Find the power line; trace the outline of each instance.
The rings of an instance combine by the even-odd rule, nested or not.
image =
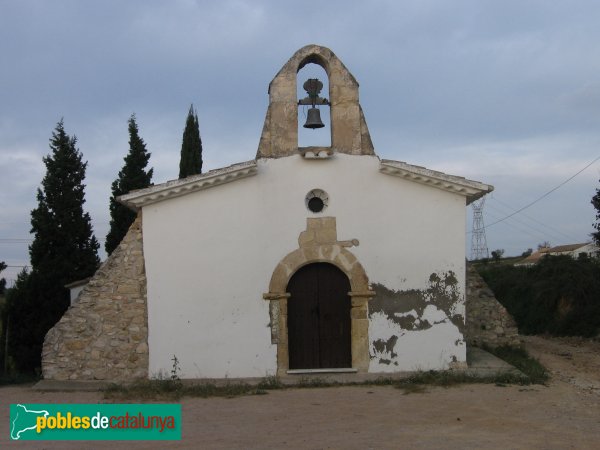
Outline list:
[[[521,213],[521,216],[534,222],[541,226],[546,228],[551,231],[559,234],[571,241],[574,241],[578,239],[573,239],[573,237],[556,228],[524,213]],[[508,209],[511,213],[515,211],[511,206],[495,197],[492,192],[491,199]],[[531,225],[521,222],[529,227]],[[506,214],[506,211],[501,213]]]
[[[581,173],[597,161],[600,160],[600,155],[576,173],[564,181],[535,200],[526,205],[509,215],[486,226],[485,228],[488,228],[501,222],[525,210],[549,195],[558,189]]]
[[[513,223],[509,222],[503,222],[502,221],[503,225],[513,228],[515,230],[520,231],[518,232],[527,234],[537,240],[545,238],[545,234],[535,234],[531,231],[525,228],[520,227]],[[488,215],[494,219],[497,219],[498,217],[488,212]]]
[[[33,242],[33,238],[0,238],[0,244],[10,244],[17,243],[15,244],[22,243],[31,243]],[[95,238],[100,242],[102,242],[106,240],[105,238]]]
[[[504,223],[506,225],[513,225],[511,221],[522,226],[534,231],[536,234],[536,239],[544,240],[550,238],[554,241],[562,241],[566,238],[562,238],[556,233],[550,229],[546,230],[541,229],[537,226],[532,225],[524,221],[520,220],[516,217],[513,217]],[[497,219],[501,218],[507,212],[495,207],[493,204],[489,204],[491,208],[499,213]],[[559,233],[567,237],[567,241],[575,241],[577,240],[562,233]]]

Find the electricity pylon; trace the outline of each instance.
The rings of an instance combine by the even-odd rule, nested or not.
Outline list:
[[[471,260],[477,260],[487,258],[489,258],[489,253],[487,243],[483,218],[483,209],[485,201],[485,197],[482,197],[481,199],[472,203],[473,213],[472,233],[471,250]]]

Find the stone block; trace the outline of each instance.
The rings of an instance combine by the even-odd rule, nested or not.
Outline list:
[[[85,342],[81,340],[76,340],[74,341],[69,341],[65,343],[65,347],[70,351],[76,351],[84,349],[86,346],[86,342]]]
[[[147,354],[148,352],[148,346],[146,342],[141,342],[143,343],[138,344],[135,350],[136,353],[139,354]]]
[[[125,284],[119,285],[117,289],[117,293],[122,294],[135,294],[139,295],[140,289],[138,284],[136,283],[132,283],[130,284]]]
[[[367,311],[366,307],[362,308],[352,308],[350,312],[351,318],[352,319],[367,319]]]

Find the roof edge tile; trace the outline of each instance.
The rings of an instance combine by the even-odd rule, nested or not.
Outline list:
[[[380,161],[380,171],[385,174],[396,176],[422,184],[430,186],[453,193],[465,196],[468,204],[480,198],[486,194],[494,190],[494,186],[476,181],[467,179],[463,177],[452,175],[399,161],[384,159]]]
[[[117,197],[117,201],[125,205],[134,210],[138,210],[142,207],[168,199],[207,189],[240,179],[255,175],[257,172],[257,165],[255,160],[251,160],[216,169],[203,174],[194,175],[181,179],[173,180],[146,188],[134,191]]]

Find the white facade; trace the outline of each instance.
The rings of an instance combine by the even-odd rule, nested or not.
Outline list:
[[[175,354],[186,378],[259,377],[276,373],[276,346],[271,343],[268,304],[262,296],[279,261],[298,246],[298,236],[306,228],[307,217],[336,217],[339,240],[359,239],[360,245],[351,249],[366,271],[370,281],[398,291],[427,290],[430,274],[457,273],[456,291],[460,300],[454,307],[464,318],[465,222],[465,196],[382,173],[378,157],[337,154],[326,160],[307,160],[298,155],[283,158],[257,160],[255,175],[143,207],[144,251],[147,279],[150,376],[169,372]],[[405,330],[381,313],[369,318],[370,372],[425,369],[445,369],[451,363],[465,361],[465,347],[461,331],[432,302],[416,320],[427,320],[432,326],[424,330]],[[305,195],[317,187],[329,194],[329,204],[323,212],[314,214],[305,207]],[[382,355],[371,344],[378,340],[387,340],[393,335],[398,337],[393,351]],[[380,364],[383,357],[393,363]]]
[[[579,248],[572,252],[572,257],[577,258],[582,254],[584,254],[591,258],[595,257],[597,258],[600,252],[600,248],[596,245],[593,243],[588,243],[583,246]]]

